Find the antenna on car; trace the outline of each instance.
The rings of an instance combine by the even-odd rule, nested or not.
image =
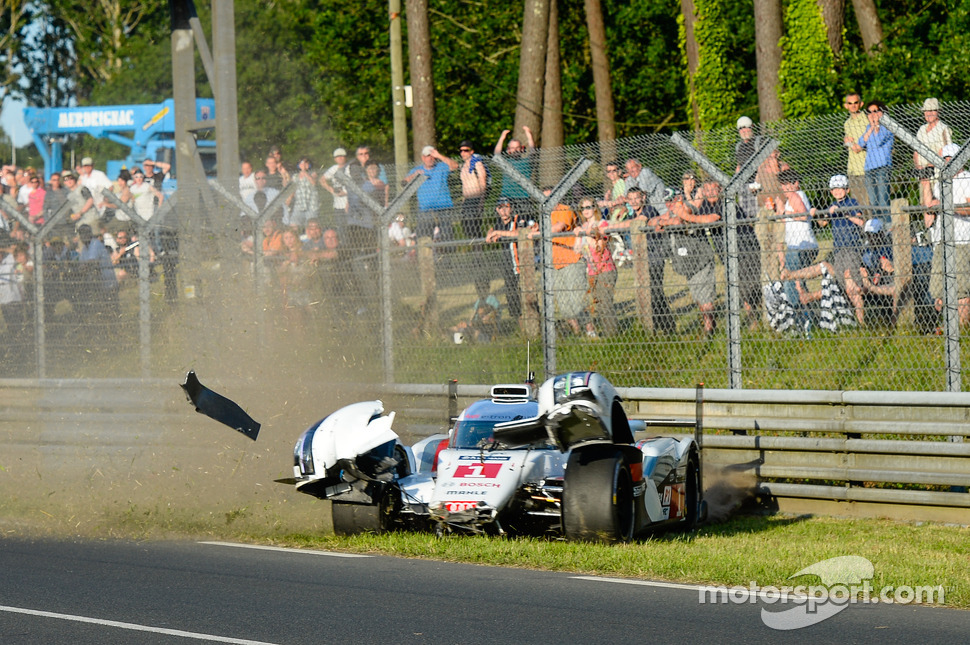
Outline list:
[[[527,339],[527,377],[526,382],[534,385],[534,373],[531,369],[531,341]]]

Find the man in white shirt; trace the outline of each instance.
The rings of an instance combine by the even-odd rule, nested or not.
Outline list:
[[[247,204],[252,204],[253,197],[258,189],[256,183],[255,176],[252,164],[245,160],[241,165],[241,174],[239,178],[239,195],[242,201]],[[245,212],[241,211],[239,216],[246,216]]]
[[[347,151],[343,148],[338,148],[334,150],[333,156],[335,163],[326,170],[320,178],[320,185],[333,195],[333,209],[335,214],[343,215],[346,214],[348,204],[347,193],[345,189],[335,184],[334,179],[335,175],[339,172],[346,174],[347,162]],[[344,220],[338,216],[338,220],[342,225]]]
[[[78,184],[88,189],[93,197],[99,215],[103,215],[107,204],[103,195],[102,191],[106,189],[110,191],[112,187],[112,183],[104,172],[93,167],[93,159],[90,157],[84,157],[81,162],[81,167],[78,179]]]

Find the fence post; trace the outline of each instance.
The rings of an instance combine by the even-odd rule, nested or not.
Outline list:
[[[521,324],[523,333],[529,338],[537,338],[540,334],[539,306],[537,294],[538,290],[534,257],[535,257],[533,240],[528,237],[528,228],[519,228],[517,247],[519,255],[520,278],[519,284],[522,306],[522,315]]]
[[[699,151],[694,148],[680,133],[675,133],[671,138],[672,143],[707,172],[710,176],[720,183],[723,189],[724,212],[722,216],[722,226],[726,226],[725,247],[727,281],[728,311],[728,369],[730,388],[735,389],[743,389],[741,353],[740,322],[740,299],[737,230],[737,195],[743,190],[747,180],[778,146],[778,142],[771,139],[765,140],[738,170],[733,177],[729,176]]]
[[[391,300],[391,292],[390,241],[386,229],[395,216],[429,177],[421,173],[405,186],[386,207],[382,206],[353,181],[349,181],[349,177],[342,178],[339,172],[334,178],[334,184],[353,193],[360,199],[362,204],[372,211],[377,221],[377,232],[379,239],[380,275],[380,304],[382,324],[382,360],[385,383],[394,383],[393,338],[393,308]]]
[[[651,282],[648,259],[648,249],[645,228],[631,225],[631,238],[633,263],[636,311],[641,324],[646,331],[654,332],[652,306],[652,299]]]
[[[419,274],[422,287],[422,296],[420,329],[423,334],[428,335],[436,333],[438,324],[438,316],[436,296],[436,282],[434,262],[434,252],[431,237],[420,237],[417,243],[417,250]]]

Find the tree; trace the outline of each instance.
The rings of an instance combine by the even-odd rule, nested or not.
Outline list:
[[[0,0],[0,54],[3,58],[2,75],[0,79],[0,86],[5,94],[20,94],[20,89],[17,84],[20,79],[18,68],[21,58],[26,29],[31,19],[30,4],[29,0]]]
[[[874,0],[852,0],[855,13],[863,43],[865,52],[870,55],[874,54],[877,47],[883,43],[883,31],[881,22],[875,5]]]
[[[697,17],[693,0],[680,0],[681,11],[680,30],[681,44],[686,72],[685,76],[687,88],[688,106],[692,127],[696,130],[700,129],[700,120],[696,94],[695,80],[699,63],[699,54],[697,41],[695,33],[695,26]]]
[[[841,60],[843,36],[845,4],[844,0],[818,0],[822,15],[826,28],[828,42],[830,47],[837,62]]]
[[[837,108],[837,75],[834,68],[834,56],[828,41],[826,25],[823,19],[822,10],[817,0],[789,0],[785,13],[786,34],[781,40],[782,60],[779,72],[780,89],[785,118],[804,118],[828,113]]]
[[[541,133],[542,103],[543,99],[550,0],[525,0],[524,9],[517,95],[516,94],[515,131],[519,137],[523,126],[528,126],[537,134]]]
[[[779,72],[782,54],[780,43],[782,36],[782,16],[780,0],[754,0],[754,15],[756,42],[757,74],[757,90],[760,121],[775,121],[781,118],[783,113],[781,99],[778,92],[779,82]]]
[[[588,30],[596,101],[597,127],[598,141],[610,141],[616,139],[616,134],[612,88],[612,84],[606,39],[606,33],[600,0],[585,0],[585,11]]]
[[[424,145],[436,145],[435,92],[427,0],[407,0],[408,51],[410,66],[410,75],[413,95],[412,126],[416,160],[420,156],[418,152]]]

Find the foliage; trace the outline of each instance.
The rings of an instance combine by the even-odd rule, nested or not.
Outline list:
[[[829,113],[838,106],[838,92],[834,56],[827,39],[825,23],[817,0],[789,0],[785,12],[785,34],[781,39],[782,58],[779,74],[779,92],[785,118],[804,118]]]
[[[742,104],[743,90],[742,80],[746,75],[739,59],[732,55],[732,32],[736,24],[729,9],[731,3],[727,0],[695,0],[696,20],[694,26],[699,55],[698,67],[694,79],[694,98],[697,102],[700,127],[705,130],[732,124]]]
[[[879,7],[886,36],[877,56],[865,56],[860,45],[846,48],[843,78],[845,88],[858,88],[866,98],[880,99],[888,103],[916,103],[931,95],[944,101],[965,100],[970,94],[970,77],[966,72],[970,67],[970,4],[962,0],[933,0],[884,3]],[[853,25],[847,22],[848,42],[855,41]]]

